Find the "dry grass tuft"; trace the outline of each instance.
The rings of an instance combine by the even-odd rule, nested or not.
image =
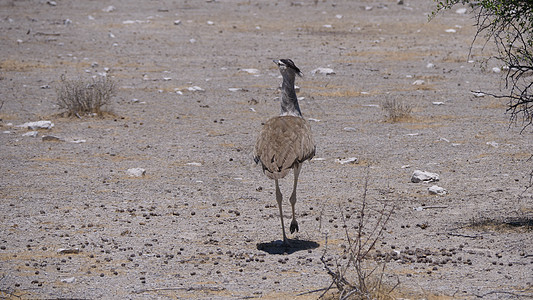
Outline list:
[[[381,106],[383,110],[387,113],[387,120],[394,122],[398,122],[404,120],[410,119],[413,108],[410,104],[405,103],[402,101],[394,99],[389,99],[382,101]]]
[[[106,77],[101,77],[97,79],[92,79],[89,81],[85,81],[81,79],[73,80],[68,80],[62,77],[60,86],[57,89],[57,103],[60,109],[66,110],[66,114],[69,116],[76,116],[80,118],[83,115],[92,115],[103,116],[104,112],[103,107],[109,105],[113,96],[115,95],[116,91],[115,83],[110,79]]]

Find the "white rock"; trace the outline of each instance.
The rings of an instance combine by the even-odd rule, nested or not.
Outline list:
[[[112,12],[116,10],[116,9],[115,7],[111,5],[112,6],[105,7],[107,8],[102,9],[102,11],[107,12]]]
[[[357,131],[356,128],[352,127],[344,127],[343,130],[349,132],[353,132]]]
[[[321,120],[314,118],[308,118],[308,121],[318,122],[322,121]]]
[[[250,68],[248,69],[241,69],[241,71],[251,74],[259,74],[259,70],[257,69]]]
[[[190,91],[197,92],[201,92],[205,91],[204,89],[198,86],[190,86],[192,87],[188,87],[187,90]]]
[[[500,73],[501,71],[501,69],[497,67],[493,67],[492,70],[494,73]]]
[[[322,26],[325,28],[330,28],[334,27],[330,24],[326,24]]]
[[[314,74],[318,73],[320,74],[331,75],[335,74],[335,71],[333,69],[329,68],[323,68],[322,67],[315,69],[310,73]]]
[[[194,166],[202,166],[202,164],[198,162],[189,162],[191,163],[187,163],[187,165]]]
[[[415,81],[411,84],[414,85],[421,85],[425,84],[425,81],[420,79]]]
[[[355,157],[349,157],[351,158],[341,159],[337,159],[336,161],[342,165],[345,164],[351,164],[356,163],[358,159]]]
[[[426,66],[426,68],[433,68],[436,66],[432,63],[428,63]]]
[[[419,170],[415,170],[411,178],[411,182],[415,183],[424,182],[432,182],[439,181],[439,175],[435,173],[427,172]]]
[[[244,91],[243,90],[242,88],[241,88],[229,88],[228,90],[232,92]]]
[[[447,193],[447,191],[443,188],[436,185],[434,185],[428,188],[428,190],[429,194],[442,195],[446,195]]]
[[[454,29],[446,29],[445,32],[450,33],[455,33],[458,32]]]
[[[70,142],[73,143],[77,144],[81,143],[85,143],[87,141],[84,139],[74,139]]]
[[[127,174],[131,177],[140,177],[144,176],[146,172],[145,169],[141,168],[131,168],[127,170]]]
[[[69,278],[65,278],[61,279],[61,282],[66,283],[71,283],[75,282],[75,277],[67,277]]]
[[[181,20],[175,20],[174,23],[174,25],[180,25],[181,24]]]
[[[444,102],[432,102],[433,105],[444,105]]]
[[[495,148],[498,148],[499,146],[499,144],[495,141],[489,141],[491,142],[487,142],[486,144],[491,146]]]
[[[466,8],[460,8],[455,11],[457,14],[464,14],[468,11],[467,10]]]
[[[28,122],[21,125],[16,126],[19,127],[27,128],[32,130],[41,129],[50,129],[55,125],[50,121],[38,121],[34,122]]]
[[[338,14],[335,16],[337,19],[341,19],[344,17],[342,15]]]
[[[472,94],[476,97],[484,97],[486,94],[482,92],[476,91],[478,92],[472,92]]]
[[[110,38],[115,38],[115,35],[113,33],[109,32],[108,35]]]
[[[192,38],[188,41],[192,44],[196,43],[196,39]]]
[[[78,248],[71,248],[67,249],[65,248],[61,248],[56,251],[60,254],[76,254],[80,253],[80,249]]]
[[[214,22],[212,21],[207,21],[207,25],[214,25]]]
[[[21,136],[36,137],[37,137],[38,133],[38,131],[30,131],[25,133]]]

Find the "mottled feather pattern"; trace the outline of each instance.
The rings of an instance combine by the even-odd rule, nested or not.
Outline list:
[[[310,126],[307,121],[300,117],[290,116],[280,116],[269,119],[264,125],[255,147],[255,158],[256,162],[261,162],[264,171],[267,176],[272,179],[279,179],[285,177],[290,169],[297,163],[301,163],[312,158],[315,153],[315,145],[311,133]]]

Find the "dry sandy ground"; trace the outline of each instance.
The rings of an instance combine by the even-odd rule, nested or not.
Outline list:
[[[0,0],[0,92],[1,102],[0,167],[0,297],[32,299],[38,298],[135,299],[166,298],[317,298],[322,292],[299,294],[329,286],[331,279],[319,258],[346,265],[343,255],[348,235],[355,235],[367,178],[366,239],[383,206],[394,211],[376,247],[375,260],[387,261],[384,280],[389,283],[400,282],[393,295],[406,298],[524,298],[533,296],[532,192],[527,189],[531,167],[531,130],[520,133],[520,126],[509,126],[504,100],[473,96],[473,90],[500,92],[502,75],[481,64],[491,54],[490,43],[482,53],[482,44],[475,44],[470,59],[468,53],[475,30],[471,16],[448,12],[427,23],[433,1],[406,0],[404,6],[392,1],[256,1],[234,0],[206,1],[58,1]],[[288,250],[275,247],[282,234],[272,184],[252,161],[252,148],[262,122],[279,112],[278,94],[279,74],[271,59],[292,58],[305,75],[297,80],[302,111],[311,121],[317,145],[317,159],[305,164],[300,177],[297,211],[301,232],[290,236],[296,246]],[[117,94],[106,117],[65,118],[58,115],[55,90],[63,74],[70,79],[95,77],[105,73],[118,84]],[[410,118],[391,123],[379,105],[393,98],[413,107]],[[52,120],[54,128],[40,131],[37,137],[22,136],[29,130],[15,126],[37,120]],[[410,183],[411,174],[417,169],[440,174],[438,183]],[[428,187],[435,184],[448,190],[445,196],[428,195]],[[126,170],[138,167],[147,170],[143,178],[128,177]],[[311,74],[318,67],[334,69],[335,75]],[[285,196],[290,195],[291,177],[281,185]],[[337,160],[357,156],[357,164],[340,164]],[[57,136],[60,142],[42,141],[43,134]],[[204,91],[188,91],[195,85]],[[255,75],[245,69],[258,69]]]

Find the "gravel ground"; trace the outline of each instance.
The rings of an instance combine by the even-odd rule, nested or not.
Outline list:
[[[482,62],[494,53],[491,44],[475,43],[468,57],[475,30],[471,16],[449,11],[428,22],[433,1],[407,0],[402,6],[393,1],[256,1],[234,0],[206,1],[59,1],[0,0],[0,103],[0,167],[0,297],[29,299],[78,298],[92,299],[225,298],[317,299],[322,292],[306,293],[326,287],[332,282],[320,259],[346,266],[343,252],[356,231],[364,198],[366,206],[365,237],[370,237],[383,208],[393,212],[368,262],[387,262],[383,279],[387,284],[401,283],[393,292],[394,298],[427,299],[496,299],[533,297],[533,239],[532,233],[533,194],[527,189],[531,168],[531,129],[520,133],[521,126],[509,126],[505,100],[475,96],[472,91],[500,92],[504,85],[502,74],[493,71],[494,64]],[[299,181],[297,211],[301,232],[290,236],[294,246],[285,250],[277,245],[281,232],[273,185],[252,161],[253,144],[263,121],[279,113],[279,73],[272,59],[291,58],[305,75],[297,81],[302,112],[311,122],[317,147],[316,159],[304,164]],[[60,114],[55,99],[61,76],[72,79],[106,75],[116,81],[117,94],[104,117],[67,118]],[[380,106],[393,99],[412,108],[410,116],[392,123]],[[30,130],[16,125],[39,120],[52,120],[54,128],[38,130],[37,137],[22,136]],[[437,173],[441,180],[433,183],[411,183],[415,169]],[[427,189],[434,184],[446,189],[446,195],[430,195]],[[129,168],[143,168],[147,172],[139,178],[127,175]],[[290,195],[292,180],[288,177],[280,185],[285,196]],[[332,68],[336,74],[312,73],[318,68]],[[340,164],[338,160],[357,157],[357,163]],[[42,140],[45,135],[56,136],[60,141]]]

